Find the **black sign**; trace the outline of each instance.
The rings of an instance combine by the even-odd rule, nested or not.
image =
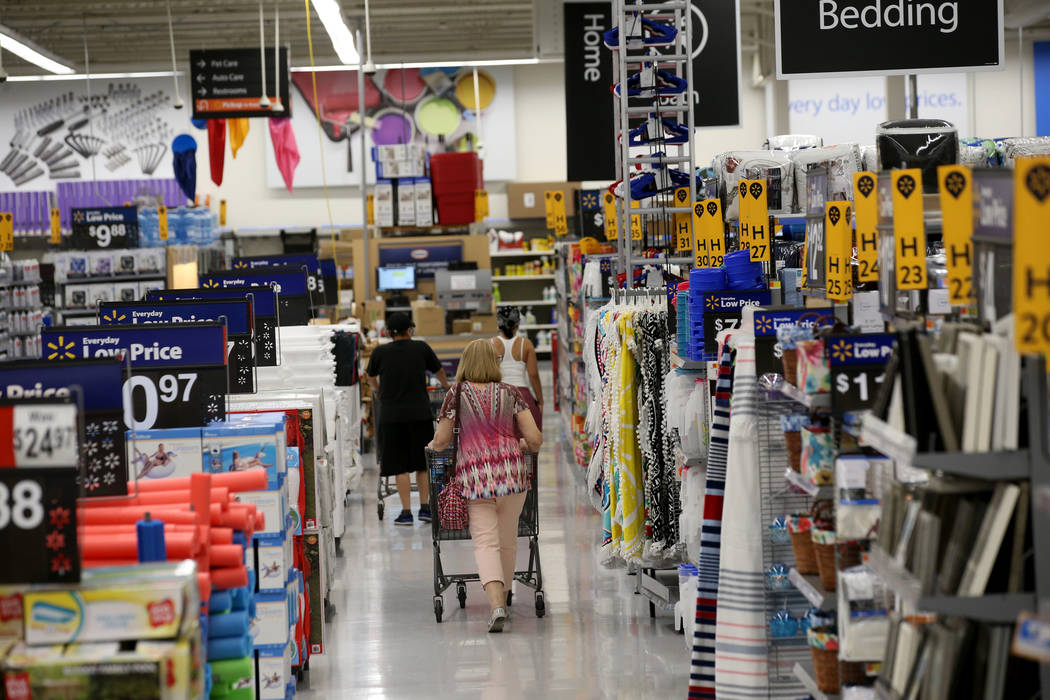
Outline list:
[[[270,287],[278,293],[279,322],[281,326],[307,325],[312,317],[311,300],[309,293],[309,278],[306,266],[271,266],[251,269],[215,272],[200,276],[200,286],[205,289],[246,286],[259,286]]]
[[[80,581],[80,558],[76,537],[77,470],[72,468],[28,469],[0,469],[0,513],[7,517],[0,517],[0,557],[10,564],[0,567],[0,584],[41,583],[74,583]]]
[[[321,272],[321,278],[323,282],[323,288],[324,298],[323,305],[330,306],[338,305],[339,301],[339,283],[337,267],[334,259],[323,259],[319,261]]]
[[[877,75],[990,69],[1003,65],[1003,17],[1001,0],[933,0],[927,3],[908,0],[776,0],[777,78],[836,77],[844,73]]]
[[[704,355],[718,353],[717,335],[722,331],[736,329],[740,327],[742,316],[742,307],[737,309],[712,312],[704,312]]]
[[[694,127],[718,127],[739,126],[741,122],[740,85],[739,0],[692,0]],[[718,65],[718,70],[711,70],[711,65]]]
[[[73,396],[78,389],[83,402],[85,437],[81,445],[81,452],[84,471],[84,491],[86,496],[112,496],[125,494],[128,477],[121,388],[124,376],[124,363],[117,357],[85,360],[68,360],[63,362],[33,361],[0,363],[0,398],[14,400],[65,398]]]
[[[290,117],[288,49],[279,49],[280,65],[275,65],[273,47],[265,50],[266,64],[266,82],[264,86],[262,60],[259,48],[202,50],[190,51],[190,89],[193,106],[193,119],[269,117],[275,116]],[[280,103],[285,109],[278,113],[273,112],[272,107]],[[275,74],[278,78],[279,96],[274,94]],[[262,106],[260,102],[265,94],[271,106]]]
[[[326,280],[319,260],[315,254],[285,254],[283,255],[239,257],[234,258],[231,265],[234,271],[281,266],[305,266],[308,274],[307,281],[312,306],[324,306],[327,300]]]
[[[826,346],[831,374],[831,402],[833,414],[841,416],[845,412],[865,410],[871,407],[877,396],[884,378],[886,364],[892,354],[896,336],[892,334],[863,334],[859,335],[834,335],[827,337]]]
[[[186,366],[182,367],[157,367],[137,368],[123,383],[125,422],[131,430],[140,430],[201,426],[224,418],[226,413],[227,373],[225,366]]]
[[[613,82],[613,53],[603,45],[603,34],[614,26],[610,2],[566,2],[564,8],[564,54],[566,125],[568,133],[581,136],[567,140],[567,176],[570,181],[614,179],[615,167],[614,153],[615,137],[613,96],[609,89]]]
[[[75,208],[71,210],[72,226],[71,236],[69,242],[70,247],[77,249],[118,249],[135,248],[138,244],[138,225],[137,208],[130,207]]]

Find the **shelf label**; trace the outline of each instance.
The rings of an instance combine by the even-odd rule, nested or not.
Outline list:
[[[741,201],[747,200],[747,206],[742,210],[741,219],[742,231],[746,224],[750,243],[750,259],[754,261],[771,262],[771,257],[769,228],[768,202],[765,181],[761,179],[748,180],[747,194]]]
[[[751,245],[751,239],[749,226],[750,218],[748,211],[750,204],[750,199],[748,196],[750,181],[745,179],[741,179],[738,184],[738,211],[739,233],[739,249],[744,250],[749,250]]]
[[[227,223],[227,199],[220,199],[219,206],[219,225],[224,227]],[[166,217],[166,208],[164,208],[165,214]]]
[[[921,169],[893,170],[892,175],[893,221],[896,253],[896,278],[897,288],[901,290],[923,290],[927,288],[926,254],[926,237],[923,216],[923,194]]]
[[[865,171],[854,174],[854,204],[856,219],[856,236],[858,267],[857,278],[859,282],[878,282],[878,218],[877,173]]]
[[[825,222],[826,242],[825,272],[826,280],[826,295],[828,299],[845,303],[852,298],[852,268],[851,264],[852,244],[852,207],[848,201],[833,201],[826,204]]]
[[[693,233],[692,228],[693,218],[693,214],[689,212],[676,213],[674,217],[675,228],[676,252],[690,252],[693,248]],[[680,188],[675,190],[674,199],[675,206],[681,207],[690,206],[689,188]]]
[[[369,193],[366,198],[367,224],[370,226],[375,226],[375,220],[374,193]]]
[[[0,434],[9,435],[13,438],[0,446],[0,467],[76,467],[78,463],[77,422],[77,409],[75,404],[56,402],[15,404],[0,406]],[[0,502],[0,521],[3,520],[3,504]]]
[[[166,206],[161,205],[158,208],[158,216],[159,240],[167,241],[169,237],[168,212]]]
[[[1015,166],[1014,180],[1015,184],[1013,278],[1013,309],[1015,317],[1015,346],[1019,353],[1046,352],[1050,349],[1050,248],[1047,244],[1048,224],[1050,220],[1050,157],[1018,159]]]
[[[12,251],[14,246],[13,225],[13,214],[10,212],[0,212],[0,251]]]
[[[693,226],[695,233],[694,254],[696,267],[709,268],[720,267],[724,262],[725,249],[724,226],[720,200],[716,199],[698,201],[693,208]]]
[[[488,193],[486,190],[480,189],[474,191],[475,199],[475,221],[479,222],[484,220],[489,214],[489,204]]]
[[[57,245],[61,243],[61,225],[60,212],[58,208],[51,208],[49,213],[50,219],[50,243]]]
[[[630,219],[631,241],[639,241],[643,240],[643,235],[641,217],[640,215],[632,215]],[[631,209],[638,209],[641,207],[640,202],[636,201],[631,201]]]
[[[604,232],[606,240],[611,241],[616,241],[618,237],[617,217],[615,196],[610,192],[606,191],[603,195],[603,204]]]
[[[1044,664],[1050,663],[1050,619],[1026,611],[1021,613],[1017,621],[1011,650],[1014,655]]]
[[[948,272],[947,276],[949,303],[954,306],[969,306],[972,300],[972,265],[973,259],[972,238],[974,226],[974,199],[971,168],[961,165],[948,165],[937,168],[940,187],[939,197],[943,216],[943,238]]]

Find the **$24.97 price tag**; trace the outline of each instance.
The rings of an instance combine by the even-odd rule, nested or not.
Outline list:
[[[0,441],[0,467],[75,467],[78,462],[77,425],[77,409],[73,403],[29,404],[0,406],[0,434],[9,434],[12,440]]]

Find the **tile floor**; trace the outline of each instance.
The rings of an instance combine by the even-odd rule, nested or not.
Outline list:
[[[446,591],[444,622],[436,624],[432,604],[433,553],[429,526],[397,527],[390,522],[400,509],[395,495],[389,498],[385,520],[377,520],[374,470],[366,473],[364,492],[351,495],[336,582],[330,598],[337,611],[327,627],[327,654],[312,658],[308,689],[301,689],[297,697],[303,700],[434,698],[475,698],[506,700],[525,698],[686,698],[690,660],[683,636],[674,632],[671,613],[660,613],[650,620],[646,598],[633,594],[633,580],[622,569],[606,570],[595,562],[600,520],[585,498],[582,480],[565,444],[561,417],[549,411],[544,417],[547,428],[539,466],[540,541],[547,615],[537,620],[530,590],[518,586],[508,630],[500,635],[487,634],[488,605],[479,584],[469,584],[466,610],[459,609],[453,589]],[[445,571],[475,571],[470,542],[441,543]],[[519,561],[523,554],[525,540],[519,540]]]

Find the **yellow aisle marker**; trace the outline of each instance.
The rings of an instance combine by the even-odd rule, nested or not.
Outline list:
[[[14,246],[13,225],[13,214],[10,212],[0,212],[0,251],[12,251]]]
[[[375,226],[374,199],[374,194],[368,193],[366,199],[366,208],[367,210],[366,215],[367,225],[371,226]]]
[[[954,306],[969,306],[972,299],[972,238],[974,226],[974,200],[972,184],[972,172],[969,167],[960,165],[947,165],[938,167],[938,178],[940,185],[939,197],[943,216],[943,238],[948,272],[947,277],[950,304]]]
[[[219,225],[225,227],[227,222],[227,203],[226,199],[220,199],[219,206]]]
[[[641,219],[641,215],[632,215],[630,221],[631,227],[631,241],[639,241],[643,240],[643,235]],[[640,202],[633,200],[631,203],[631,209],[638,209],[641,207]]]
[[[50,208],[50,242],[56,245],[61,244],[61,222],[59,209],[55,208]]]
[[[826,234],[826,255],[825,270],[827,298],[835,301],[846,302],[852,298],[852,271],[850,263],[852,248],[852,214],[850,201],[833,201],[826,204],[825,230]]]
[[[1013,310],[1015,318],[1015,347],[1019,353],[1046,353],[1050,348],[1050,247],[1047,242],[1050,231],[1050,157],[1018,159],[1015,164],[1014,183],[1014,203]]]
[[[749,181],[746,214],[746,219],[750,245],[750,259],[754,261],[769,262],[771,258],[769,227],[768,204],[765,180],[757,179]]]
[[[554,217],[554,231],[557,236],[566,236],[568,232],[566,213],[565,196],[563,192],[559,191],[554,191],[552,198],[552,209]]]
[[[801,272],[799,284],[800,288],[804,288],[807,281],[807,276],[808,262],[807,258],[808,234],[808,230],[804,235],[801,263]]]
[[[606,191],[603,195],[604,234],[608,241],[615,241],[618,237],[616,202],[615,196],[610,192]]]
[[[482,222],[489,214],[489,206],[488,191],[480,189],[475,191],[475,222]]]
[[[750,205],[750,201],[748,193],[751,180],[741,179],[738,186],[738,211],[739,233],[739,249],[744,250],[749,250],[751,246],[751,239],[748,225],[750,217],[748,215],[747,211]]]
[[[690,252],[693,248],[693,213],[675,213],[674,219],[675,225],[676,252]],[[688,188],[680,188],[675,190],[674,201],[676,206],[689,206],[690,202]]]
[[[555,221],[553,205],[553,201],[554,191],[547,190],[544,194],[544,200],[546,224],[546,228],[552,231],[555,227]]]
[[[722,215],[720,200],[716,199],[699,201],[694,207],[695,252],[696,266],[708,268],[719,267],[724,264],[725,248],[724,223]]]
[[[927,288],[926,253],[926,237],[923,218],[923,200],[922,177],[920,168],[892,171],[892,186],[896,279],[898,290],[922,290]]]
[[[168,211],[166,206],[160,205],[158,209],[159,239],[163,241],[167,241],[169,236],[169,232]]]
[[[856,232],[858,267],[858,282],[878,282],[878,211],[877,174],[869,171],[854,173],[854,204],[856,216]]]

